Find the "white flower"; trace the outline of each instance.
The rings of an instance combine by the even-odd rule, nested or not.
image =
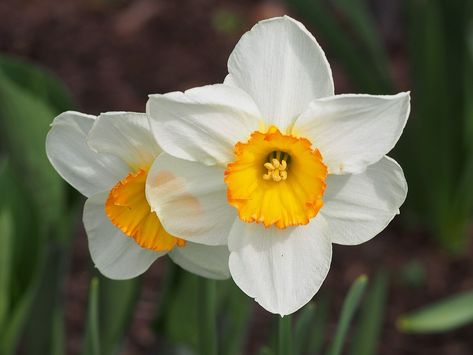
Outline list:
[[[155,213],[151,211],[145,195],[145,185],[149,168],[161,150],[151,134],[145,114],[120,112],[113,112],[102,114],[97,117],[69,111],[56,117],[46,140],[46,150],[50,161],[61,176],[71,185],[88,198],[84,208],[83,220],[87,234],[91,256],[96,266],[102,274],[113,279],[126,279],[135,277],[145,272],[156,259],[164,255],[168,254],[174,262],[189,271],[205,277],[220,279],[229,277],[228,266],[228,250],[226,246],[208,246],[185,241],[166,232]],[[160,185],[155,182],[153,186]]]
[[[160,156],[150,170],[150,182],[161,175],[176,177],[156,189],[147,185],[147,196],[153,210],[157,211],[167,230],[187,240],[212,245],[228,241],[230,256],[229,263],[231,275],[239,287],[269,311],[283,315],[292,313],[308,302],[319,289],[329,270],[333,243],[351,245],[363,243],[383,230],[397,213],[406,196],[407,187],[401,167],[386,154],[394,147],[405,125],[409,112],[409,92],[390,96],[350,95],[335,95],[330,67],[321,48],[302,24],[288,17],[281,17],[260,22],[241,38],[228,61],[229,74],[224,83],[149,97],[147,112],[153,133],[166,153]]]

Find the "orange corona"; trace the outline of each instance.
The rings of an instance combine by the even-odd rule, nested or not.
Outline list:
[[[273,125],[266,133],[257,131],[253,133],[247,143],[237,143],[235,147],[235,161],[229,164],[225,172],[225,181],[228,187],[227,196],[229,203],[237,209],[240,219],[246,222],[262,223],[265,227],[275,226],[281,229],[292,226],[307,224],[311,218],[315,217],[323,204],[323,195],[326,186],[327,168],[319,151],[313,148],[310,140],[283,134]]]
[[[176,246],[180,247],[185,246],[185,241],[166,232],[155,212],[152,212],[145,195],[145,186],[147,175],[147,170],[143,169],[137,171],[129,174],[115,185],[111,191],[105,204],[105,210],[108,217],[112,223],[128,236],[134,239],[137,244],[144,248],[162,252],[171,250]]]

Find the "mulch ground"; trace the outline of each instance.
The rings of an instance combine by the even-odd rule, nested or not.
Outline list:
[[[168,92],[222,81],[226,73],[226,60],[234,45],[243,32],[259,19],[286,13],[286,9],[278,3],[245,0],[237,3],[229,0],[137,0],[130,2],[115,0],[2,0],[0,4],[0,52],[14,55],[31,60],[53,71],[70,89],[81,111],[94,114],[112,110],[143,111],[148,94]],[[473,244],[463,257],[453,258],[438,248],[433,239],[421,232],[405,231],[395,224],[371,242],[355,247],[335,247],[332,269],[323,287],[332,294],[331,323],[329,329],[333,330],[346,291],[357,276],[364,273],[372,277],[380,267],[385,267],[391,274],[386,317],[383,328],[379,354],[386,355],[412,354],[451,355],[469,355],[473,353],[473,325],[446,334],[434,335],[406,335],[396,330],[395,321],[400,314],[447,295],[473,287]],[[89,258],[85,238],[81,228],[74,242],[70,276],[66,284],[66,325],[68,354],[77,354],[80,348],[89,276],[88,272]],[[148,328],[160,290],[159,282],[163,275],[163,263],[155,263],[146,275],[138,306],[125,342],[124,354],[149,354],[158,345],[155,336]],[[391,30],[397,27],[396,13],[389,16],[377,6],[382,29],[389,47],[395,55],[394,69],[401,83],[406,84],[407,72],[402,55],[401,33]],[[264,342],[271,316],[255,305],[246,353],[253,354]],[[425,275],[417,286],[401,281],[405,264],[418,265]],[[329,59],[333,64],[337,92],[349,92],[350,85],[329,54]],[[234,24],[229,27],[221,24],[224,18],[231,18]]]

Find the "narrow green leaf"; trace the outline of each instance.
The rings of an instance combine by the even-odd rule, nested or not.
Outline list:
[[[355,312],[358,307],[367,284],[367,279],[366,274],[358,277],[352,285],[345,299],[341,312],[335,336],[331,344],[330,348],[328,352],[329,355],[340,355],[342,351],[346,335],[350,324]]]
[[[314,316],[316,312],[316,306],[312,303],[310,303],[304,307],[295,324],[294,331],[294,355],[301,355],[306,353],[307,344],[311,330],[311,324],[313,320]]]
[[[99,290],[99,280],[94,277],[91,281],[90,285],[87,318],[86,327],[86,331],[83,348],[82,355],[101,355],[100,346],[99,319],[99,302],[98,298]]]
[[[27,353],[33,353],[39,355],[49,355],[54,350],[55,344],[53,329],[57,321],[56,317],[58,316],[57,309],[62,303],[62,289],[67,257],[67,251],[65,247],[52,242],[44,245],[44,256],[46,260],[44,271],[34,298],[32,307],[29,311],[28,316],[28,321],[25,327],[23,338]]]
[[[0,166],[0,211],[6,211],[10,221],[11,238],[6,238],[9,233],[1,233],[0,238],[0,260],[0,279],[2,279],[0,289],[0,326],[0,354],[10,354],[15,352],[17,343],[23,331],[36,297],[43,274],[45,258],[45,249],[40,243],[40,233],[31,204],[32,204],[24,190],[22,183],[6,161],[1,161]],[[12,278],[11,272],[15,272]]]
[[[398,328],[402,331],[412,333],[436,333],[449,331],[473,322],[473,289],[447,298],[432,304],[423,307],[400,317],[397,322]]]
[[[123,336],[129,324],[138,296],[141,278],[120,281],[110,280],[100,275],[99,306],[99,318],[101,333],[100,332],[101,342],[101,355],[109,355],[117,353],[123,340]]]
[[[11,289],[10,285],[12,273],[12,263],[11,259],[12,253],[13,233],[13,219],[10,210],[4,207],[0,206],[0,335],[8,319],[8,314],[10,307],[10,301]],[[0,175],[1,173],[1,167],[0,169]]]
[[[272,349],[268,346],[263,346],[263,348],[262,346],[260,350],[259,348],[258,355],[274,355],[274,353]]]
[[[173,302],[176,298],[175,293],[178,289],[179,284],[182,273],[178,266],[169,258],[165,258],[166,268],[164,281],[161,286],[161,290],[157,303],[156,310],[152,324],[152,328],[156,334],[163,333],[165,332],[167,317],[169,311],[172,307]]]
[[[316,30],[315,36],[322,39],[326,43],[336,59],[344,68],[346,73],[358,89],[368,93],[385,93],[391,91],[391,84],[383,81],[381,75],[373,75],[373,66],[370,61],[367,61],[366,54],[357,47],[352,39],[342,30],[341,26],[337,23],[336,18],[331,12],[327,2],[318,1],[296,0],[286,0],[289,6],[312,23]]]
[[[369,288],[367,294],[360,311],[360,318],[357,324],[351,347],[351,354],[356,355],[373,355],[378,354],[377,348],[380,338],[380,334],[384,317],[384,312],[385,308],[388,283],[388,275],[386,271],[380,270],[376,275],[372,284]]]
[[[242,349],[247,337],[249,329],[248,324],[251,318],[253,301],[247,296],[237,287],[233,281],[229,280],[220,282],[217,285],[218,306],[219,350],[219,354],[226,355],[238,355],[243,353]]]
[[[65,331],[64,316],[63,312],[62,305],[58,305],[54,311],[52,327],[52,337],[51,335],[52,340],[51,355],[62,355],[66,353],[65,336]]]
[[[217,338],[216,315],[216,289],[215,280],[206,279],[202,277],[199,280],[199,296],[198,323],[200,355],[217,355]]]
[[[311,335],[309,342],[308,349],[308,354],[320,354],[324,343],[324,341],[327,323],[329,317],[329,313],[330,299],[327,294],[321,293],[317,295],[316,306],[314,321],[310,329]]]
[[[386,87],[393,87],[389,72],[389,63],[385,49],[382,40],[379,35],[380,31],[378,30],[373,17],[369,10],[366,0],[350,1],[352,0],[337,0],[333,2],[337,8],[347,18],[358,37],[363,44],[370,58],[375,65],[373,69],[377,70],[372,75],[377,75],[381,78],[379,80],[385,83]]]
[[[278,342],[277,355],[292,355],[292,346],[293,348],[292,339],[292,315],[287,315],[283,317],[277,315],[278,319]]]
[[[11,310],[8,322],[0,335],[0,354],[5,355],[10,355],[16,353],[16,349],[26,321],[32,309],[43,277],[45,273],[47,261],[47,255],[43,251],[42,256],[34,267],[34,275],[26,290]]]
[[[197,353],[199,346],[199,336],[197,330],[199,327],[199,309],[201,306],[199,302],[199,278],[175,266],[175,282],[170,290],[171,293],[169,301],[164,308],[160,303],[160,322],[155,324],[160,326],[156,330],[156,335],[159,336],[161,341],[167,341],[172,344],[186,344]]]

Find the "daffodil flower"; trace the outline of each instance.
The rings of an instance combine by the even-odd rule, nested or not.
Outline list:
[[[161,150],[150,132],[146,115],[138,113],[114,112],[102,114],[97,117],[76,112],[65,112],[55,118],[46,140],[46,149],[50,162],[64,179],[87,198],[84,208],[83,220],[88,239],[90,253],[95,265],[103,275],[113,279],[127,279],[143,274],[158,257],[168,254],[174,262],[187,270],[205,277],[220,279],[229,278],[228,265],[228,246],[208,246],[186,241],[170,234],[164,229],[156,213],[151,211],[145,195],[145,188],[149,169],[156,157],[161,154]],[[159,186],[159,182],[154,182],[153,187]]]
[[[149,172],[151,181],[168,181],[156,188],[149,184],[147,194],[152,210],[156,211],[168,231],[189,241],[212,244],[228,241],[230,253],[229,264],[231,275],[238,286],[270,312],[286,315],[298,310],[316,294],[328,272],[332,255],[332,244],[354,245],[368,241],[384,229],[397,213],[406,196],[407,186],[401,167],[386,155],[399,139],[409,114],[409,93],[401,93],[393,96],[335,95],[331,69],[320,46],[302,24],[288,17],[263,20],[243,36],[230,56],[228,63],[229,74],[223,84],[200,87],[186,91],[150,96],[147,111],[153,133],[165,152],[153,164]]]

